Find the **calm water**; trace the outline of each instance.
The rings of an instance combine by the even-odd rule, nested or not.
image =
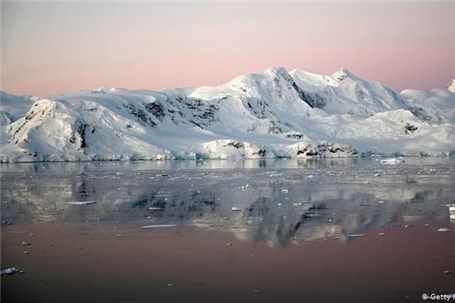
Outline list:
[[[446,204],[455,203],[455,158],[410,158],[402,165],[384,165],[374,159],[348,159],[317,161],[291,160],[114,162],[9,164],[1,166],[2,268],[11,266],[26,267],[27,274],[2,277],[2,297],[13,302],[33,300],[37,302],[53,300],[72,302],[78,300],[68,295],[72,288],[84,287],[87,294],[84,302],[116,301],[147,302],[208,302],[212,301],[263,302],[343,302],[421,301],[421,293],[436,291],[455,292],[455,275],[443,274],[444,269],[455,271],[455,240],[452,232],[437,232],[438,228],[454,229]],[[73,205],[69,202],[95,201],[89,205]],[[31,241],[32,245],[25,247],[18,245],[23,241]],[[19,290],[29,288],[29,297]],[[149,275],[141,271],[141,265],[148,269]],[[29,250],[31,254],[23,255],[23,250]],[[132,277],[128,266],[136,272]],[[39,236],[29,237],[32,232]]]
[[[392,166],[383,165],[373,160],[352,160],[305,161],[288,160],[262,161],[210,161],[199,163],[195,161],[65,163],[3,165],[1,179],[2,220],[15,224],[30,223],[56,223],[117,226],[137,226],[157,224],[175,224],[179,226],[194,226],[225,231],[231,231],[250,241],[266,241],[278,246],[285,246],[291,241],[303,242],[314,238],[332,236],[345,238],[351,233],[363,233],[369,229],[392,224],[402,219],[429,219],[448,218],[448,209],[445,204],[454,203],[455,185],[455,160],[444,158],[408,159],[407,164]],[[74,201],[97,201],[92,205],[81,206],[67,204]],[[233,206],[241,211],[232,211]]]

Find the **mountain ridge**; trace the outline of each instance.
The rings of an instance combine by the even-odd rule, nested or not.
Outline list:
[[[241,75],[222,85],[210,87],[171,89],[159,91],[97,88],[92,90],[58,95],[50,98],[29,97],[30,108],[11,114],[14,109],[11,95],[0,111],[2,117],[0,162],[121,160],[264,158],[282,157],[295,158],[336,157],[353,157],[372,153],[414,155],[450,155],[455,149],[455,94],[440,90],[424,91],[406,90],[399,95],[380,83],[363,80],[344,68],[330,75],[319,75],[299,70],[288,71],[281,67],[273,67],[260,74]],[[18,96],[18,101],[26,98]]]

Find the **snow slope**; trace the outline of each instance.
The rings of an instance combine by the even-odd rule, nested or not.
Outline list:
[[[425,154],[435,155],[448,154],[455,150],[454,105],[453,94],[436,90],[427,92],[405,91],[398,95],[380,83],[362,80],[344,68],[329,76],[317,75],[298,70],[288,72],[285,68],[274,67],[261,74],[248,74],[240,76],[225,84],[214,87],[202,87],[195,89],[174,89],[159,91],[97,88],[93,90],[67,94],[37,100],[30,106],[25,100],[23,105],[22,116],[6,121],[2,127],[2,145],[0,151],[0,161],[44,161],[182,159],[208,158],[213,159],[239,158],[302,157],[350,157],[365,153],[402,154],[406,155]]]
[[[24,116],[30,108],[32,106],[33,102],[39,99],[39,97],[29,96],[18,96],[6,93],[7,92],[0,91],[0,125],[5,125],[10,123]]]
[[[411,112],[422,120],[431,122],[432,123],[455,123],[455,94],[447,90],[439,89],[435,89],[428,91],[414,90],[408,89],[401,92],[400,95],[406,102]]]
[[[346,69],[341,69],[334,74],[327,76],[316,75],[300,70],[294,70],[290,73],[298,85],[304,89],[314,106],[321,109],[330,114],[336,114],[340,115],[347,114],[366,117],[381,112],[399,109],[405,107],[401,99],[390,89],[378,82],[370,82],[360,79]]]

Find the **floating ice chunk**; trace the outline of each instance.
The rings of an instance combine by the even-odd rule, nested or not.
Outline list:
[[[364,234],[350,234],[346,236],[351,237],[353,238],[354,237],[362,237],[366,235]]]
[[[71,202],[67,202],[67,204],[72,205],[87,205],[94,204],[97,202],[95,201],[69,201]]]
[[[441,232],[450,232],[451,230],[447,228],[440,228],[436,231]]]
[[[284,193],[288,193],[288,189],[282,189],[281,192]]]
[[[306,213],[304,216],[307,218],[318,218],[323,217],[323,214],[319,213]]]
[[[280,173],[272,173],[268,176],[271,178],[276,177],[280,177],[283,175]]]
[[[140,227],[141,229],[145,229],[162,228],[168,228],[175,227],[178,225],[172,224],[163,224],[159,225],[145,225]]]
[[[10,267],[0,271],[1,276],[6,275],[13,275],[17,273],[20,273],[21,274],[25,272],[14,267]]]
[[[242,209],[237,207],[233,207],[232,206],[231,211],[241,211]]]
[[[398,164],[403,163],[405,162],[403,158],[402,157],[399,157],[395,158],[390,158],[381,160],[381,164],[394,165]]]

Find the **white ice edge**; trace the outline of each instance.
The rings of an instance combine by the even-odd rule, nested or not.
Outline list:
[[[97,202],[95,201],[71,201],[67,202],[67,204],[72,205],[87,205],[94,204]]]
[[[365,236],[365,234],[349,234],[348,237],[361,237]]]
[[[145,229],[160,228],[166,228],[175,227],[178,225],[172,224],[163,224],[159,225],[145,225],[140,227],[141,229]]]

